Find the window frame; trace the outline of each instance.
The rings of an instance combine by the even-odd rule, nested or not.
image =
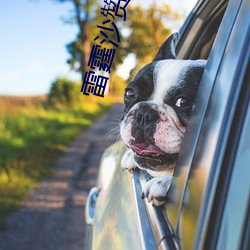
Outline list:
[[[219,2],[218,6],[219,6],[223,9],[216,8],[216,11],[212,11],[214,15],[223,15],[226,5],[227,1],[221,0],[223,1],[215,1],[211,1],[209,6],[209,10],[203,8],[207,7],[207,3],[204,4],[204,1],[200,1],[191,13],[187,20],[185,25],[180,34],[180,41],[178,44],[177,50],[181,48],[181,46],[185,46],[186,51],[182,50],[183,55],[187,57],[192,55],[192,50],[187,48],[186,44],[190,43],[190,47],[194,47],[195,39],[191,44],[189,35],[189,33],[192,28],[198,33],[195,35],[196,39],[205,32],[204,28],[210,23],[210,27],[215,17],[211,14],[210,10]],[[165,248],[163,249],[168,249],[170,246],[176,248],[174,249],[179,249],[178,241],[176,237],[176,233],[173,229],[172,225],[169,220],[166,214],[166,210],[163,207],[157,208],[152,207],[147,201],[145,203],[155,236],[161,243],[162,247],[164,244]],[[146,180],[146,179],[144,174],[140,174],[141,187]],[[201,15],[204,19],[201,26]],[[139,192],[135,195],[139,197]],[[188,32],[184,32],[186,28]],[[198,19],[198,24],[196,23]]]
[[[196,106],[192,114],[184,140],[184,151],[180,156],[180,160],[177,166],[174,184],[178,182],[178,179],[184,181],[181,185],[177,186],[177,191],[181,194],[174,209],[178,209],[179,211],[176,223],[175,232],[178,238],[182,238],[182,225],[183,221],[182,214],[182,206],[188,198],[185,194],[187,194],[188,182],[192,177],[192,181],[197,181],[194,171],[191,174],[190,167],[196,169],[199,165],[205,162],[198,154],[202,151],[208,150],[207,142],[209,142],[207,130],[214,126],[207,124],[208,118],[214,110],[218,101],[213,100],[216,95],[222,91],[218,88],[223,85],[219,83],[223,78],[221,75],[224,67],[225,68],[224,61],[227,63],[230,43],[235,43],[234,39],[236,31],[235,24],[239,23],[241,18],[240,15],[244,8],[244,2],[247,6],[247,1],[231,1],[227,9],[217,36],[211,53],[208,62],[199,90],[197,94]],[[196,231],[196,235],[194,249],[203,249],[210,242],[211,249],[215,249],[214,246],[218,232],[213,227],[216,223],[211,224],[210,232],[214,237],[207,235],[211,216],[212,207],[218,205],[213,203],[217,188],[220,188],[218,180],[219,179],[220,169],[226,149],[237,102],[241,87],[232,85],[228,90],[224,106],[223,114],[220,118],[220,123],[217,128],[223,126],[224,131],[218,131],[216,144],[211,157],[211,165],[207,175],[207,179],[204,185],[204,192],[201,205],[198,210],[200,211]],[[246,70],[244,62],[244,55],[248,61],[249,53],[247,55],[243,54],[237,58],[240,66],[237,66],[236,73],[232,77],[231,81],[234,82],[242,76],[242,71]],[[243,50],[241,47],[240,54],[246,48],[246,44],[243,44]],[[229,116],[227,120],[225,116],[226,112]],[[198,116],[201,122],[197,123]],[[208,239],[205,245],[205,238]],[[242,38],[246,41],[246,37]],[[249,34],[247,39],[249,40]]]

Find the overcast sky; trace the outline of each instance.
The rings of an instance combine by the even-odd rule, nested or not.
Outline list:
[[[1,0],[0,9],[0,32],[1,36],[0,41],[0,94],[23,95],[29,95],[44,94],[48,92],[51,83],[57,76],[66,76],[75,79],[80,79],[80,75],[70,71],[66,61],[68,58],[68,54],[66,50],[65,45],[75,39],[77,32],[77,27],[73,25],[65,25],[62,20],[62,16],[66,17],[71,7],[70,3],[60,4],[55,4],[48,0]],[[176,4],[172,7],[181,9],[185,12],[192,8],[196,0],[166,0],[161,2]],[[148,4],[157,1],[147,1]],[[131,3],[139,1],[131,0]],[[126,72],[124,72],[123,76],[126,76]]]

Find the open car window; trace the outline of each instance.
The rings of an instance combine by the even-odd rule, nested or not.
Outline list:
[[[179,161],[176,168],[174,183],[170,192],[174,198],[176,202],[167,205],[167,215],[176,237],[183,249],[204,249],[204,245],[210,249],[215,249],[216,233],[212,226],[211,235],[207,237],[207,234],[211,228],[211,214],[214,210],[213,205],[214,198],[221,186],[220,179],[220,172],[224,157],[229,157],[224,154],[227,147],[232,123],[238,99],[242,86],[242,73],[244,75],[247,68],[249,57],[249,49],[246,49],[249,44],[248,27],[249,29],[249,3],[240,1],[231,1],[228,5],[209,55],[208,62],[198,91],[194,109],[189,122],[180,154]],[[185,57],[194,55],[197,53],[192,51],[180,49],[180,54]],[[205,35],[200,34],[198,40],[204,40]],[[196,48],[200,48],[199,43],[194,45]],[[242,24],[246,25],[245,29],[242,29]],[[219,224],[217,219],[215,224]],[[205,244],[206,236],[208,240]],[[215,30],[219,27],[214,27]]]
[[[249,24],[246,10],[250,11],[246,0],[224,1],[202,1],[198,3],[188,20],[187,28],[181,31],[181,37],[177,49],[177,57],[181,59],[196,59],[203,58],[208,60],[197,95],[193,111],[188,125],[175,171],[173,184],[168,196],[169,202],[164,209],[160,208],[154,208],[145,201],[146,207],[157,242],[161,242],[159,246],[163,249],[202,249],[209,244],[215,250],[219,226],[215,234],[210,215],[214,212],[213,203],[216,190],[220,186],[219,182],[220,169],[224,156],[232,121],[235,114],[235,110],[239,94],[241,90],[242,76],[246,71],[248,63],[245,46],[249,46],[249,39],[246,28],[243,33],[240,27],[243,23]],[[148,179],[142,171],[139,179],[142,185]],[[223,234],[218,244],[223,245]],[[221,226],[226,234],[225,224]]]
[[[199,1],[193,11],[188,18],[183,30],[180,33],[180,39],[177,48],[177,57],[180,59],[201,59],[199,58],[207,59],[209,55],[222,20],[228,3],[228,1],[222,1]],[[178,199],[174,204],[168,203],[165,209],[159,208],[153,208],[145,202],[149,216],[151,220],[155,236],[158,242],[161,242],[161,246],[165,246],[166,250],[170,246],[174,249],[179,249],[178,240],[180,237],[178,234],[178,228],[177,228],[179,216],[179,211],[182,207],[182,195],[184,192],[188,178],[188,171],[176,180],[179,193]],[[179,162],[179,166],[191,166],[186,162],[191,161],[191,157],[193,156],[193,152],[186,152],[186,156],[180,155],[182,162]],[[141,185],[143,185],[147,179],[145,172],[141,171],[140,178]],[[194,213],[194,219],[196,220],[196,213]],[[200,122],[199,118],[194,121]],[[212,87],[211,86],[209,91],[211,92]]]
[[[190,14],[180,31],[180,38],[176,48],[177,54],[178,59],[208,59],[211,49],[219,27],[228,3],[228,0],[214,0],[206,1],[202,0],[198,1],[192,12]]]

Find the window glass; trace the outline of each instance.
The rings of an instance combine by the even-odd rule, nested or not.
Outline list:
[[[250,192],[250,170],[249,166],[250,160],[250,101],[248,107],[248,111],[245,120],[241,135],[235,160],[233,172],[231,177],[230,184],[228,189],[228,193],[225,206],[223,213],[223,217],[220,229],[220,233],[218,243],[218,249],[222,249],[221,246],[225,249],[239,249],[241,241],[241,236],[244,235],[244,229],[249,202]]]

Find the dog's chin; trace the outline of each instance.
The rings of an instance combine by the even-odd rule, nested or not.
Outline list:
[[[163,152],[162,150],[155,146],[142,142],[144,143],[139,143],[131,145],[130,146],[134,153],[133,157],[136,164],[139,168],[149,170],[161,172],[161,171],[165,171],[174,167],[175,167],[176,161],[177,161],[178,153],[171,153],[173,154]]]
[[[157,171],[162,172],[160,171],[165,171],[174,167],[175,167],[178,155],[178,153],[172,154],[166,154],[158,156],[150,155],[144,156],[146,155],[140,155],[139,153],[135,152],[134,153],[134,160],[139,168],[148,170]]]

